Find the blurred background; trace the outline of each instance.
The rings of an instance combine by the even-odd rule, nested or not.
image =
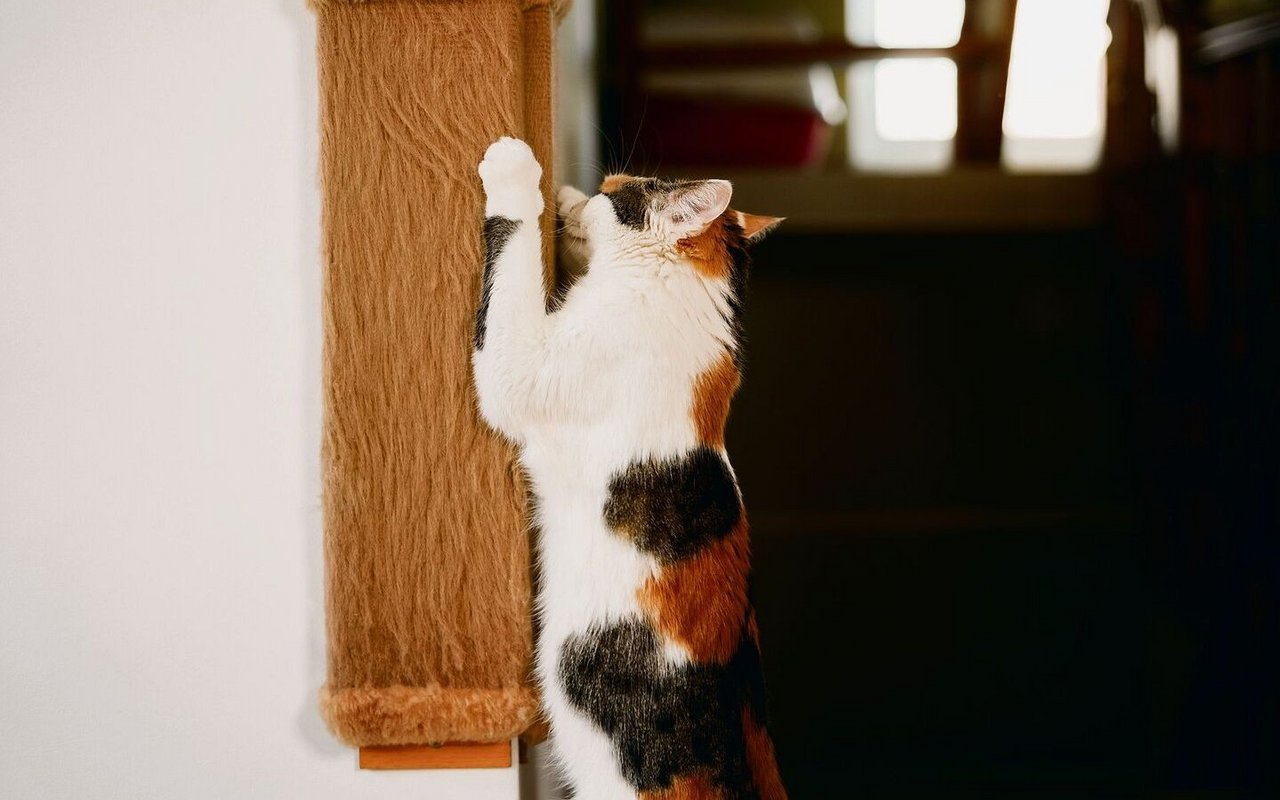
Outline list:
[[[1280,784],[1277,624],[1278,359],[1280,3],[1219,0],[622,0],[579,4],[561,35],[562,178],[590,189],[605,171],[732,179],[737,209],[788,217],[778,233],[758,247],[749,293],[747,381],[736,403],[728,443],[752,515],[757,596],[778,752],[793,797],[987,796],[1003,791],[1061,796],[1274,796]]]

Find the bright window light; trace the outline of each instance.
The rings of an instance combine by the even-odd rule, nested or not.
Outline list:
[[[1006,167],[1016,170],[1078,171],[1092,169],[1101,157],[1105,123],[1106,68],[1105,52],[1111,38],[1106,23],[1109,0],[1020,0],[1016,16],[1003,128],[1005,136],[1002,159]]]
[[[875,126],[879,137],[889,141],[947,141],[955,136],[957,124],[957,71],[955,63],[945,58],[887,59],[875,64]]]
[[[943,171],[951,164],[957,117],[957,84],[955,63],[945,58],[889,59],[852,65],[848,74],[852,110],[848,127],[851,164],[860,169],[923,172]],[[958,43],[965,14],[965,0],[845,0],[847,36],[853,43],[866,46],[895,47],[948,47]]]
[[[1102,129],[1103,113],[1100,95],[1104,68],[1103,55],[1109,40],[1106,18],[1108,0],[1020,0],[1015,26],[1004,125],[1005,132],[1012,136],[1028,138],[1081,138],[1095,135]]]
[[[965,10],[964,0],[893,0],[889,2],[878,2],[873,5],[873,36],[875,44],[882,47],[951,47],[959,41]]]
[[[1111,0],[1018,0],[1003,128],[1002,163],[1012,171],[1080,171],[1094,168],[1101,156],[1105,124],[1105,52],[1110,35],[1105,22]],[[893,59],[853,65],[849,72],[850,111],[849,152],[857,168],[937,172],[951,165],[957,118],[957,68],[949,58]],[[845,0],[847,35],[854,44],[895,48],[948,47],[958,43],[965,15],[965,0]]]

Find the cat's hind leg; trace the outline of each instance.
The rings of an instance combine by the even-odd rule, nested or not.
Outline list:
[[[642,796],[620,773],[612,743],[609,738],[588,720],[561,705],[557,707],[554,701],[548,704],[552,720],[552,733],[550,742],[559,771],[573,788],[575,799],[590,800],[637,800]]]

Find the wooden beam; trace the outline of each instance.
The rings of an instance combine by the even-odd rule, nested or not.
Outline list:
[[[1009,174],[996,167],[971,167],[935,174],[920,175],[864,172],[807,172],[791,170],[731,170],[703,168],[671,169],[673,177],[697,178],[713,175],[733,181],[735,206],[787,218],[784,232],[968,232],[1022,230],[1079,230],[1097,225],[1100,216],[1097,174]]]
[[[448,769],[507,768],[512,765],[511,742],[493,743],[452,743],[439,746],[421,745],[389,746],[372,746],[359,748],[359,768],[369,770]]]
[[[957,88],[957,132],[955,140],[955,159],[958,164],[994,165],[1000,163],[1003,140],[1003,120],[1017,0],[1004,0],[1001,5],[985,4],[981,9],[974,0],[970,0],[962,29],[960,46],[975,40],[992,46],[991,56],[981,61],[971,59],[958,63]]]
[[[887,48],[855,45],[842,38],[808,42],[708,45],[651,45],[643,47],[638,54],[642,67],[650,69],[709,69],[754,68],[823,63],[839,64],[893,58],[943,57],[961,61],[1007,57],[1007,42],[971,39],[951,47],[923,48]]]

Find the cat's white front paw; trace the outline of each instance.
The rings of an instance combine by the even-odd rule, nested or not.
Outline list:
[[[567,217],[581,212],[581,206],[589,200],[588,196],[573,186],[563,184],[557,192],[557,206],[561,217]]]
[[[582,215],[589,197],[572,186],[564,185],[559,190],[557,196],[557,211],[561,226],[562,234],[569,237],[580,239],[585,238],[586,234],[582,219]]]
[[[543,208],[543,199],[539,187],[542,170],[529,146],[523,141],[510,137],[502,137],[489,146],[478,169],[486,195],[485,216],[501,216],[519,220],[534,220],[540,215]]]

